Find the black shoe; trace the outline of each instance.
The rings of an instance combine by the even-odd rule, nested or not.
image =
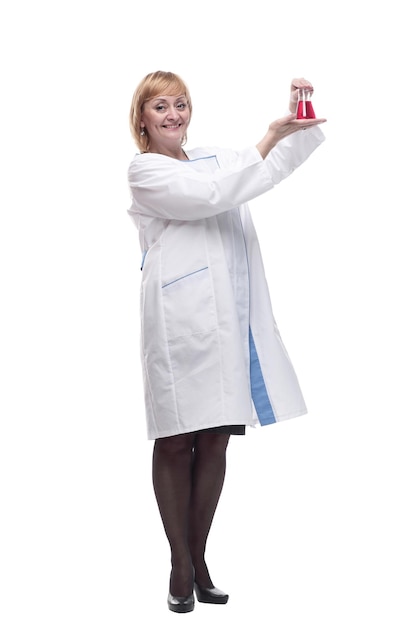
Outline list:
[[[191,595],[183,597],[178,596],[174,596],[169,592],[168,599],[168,606],[169,610],[179,613],[184,613],[193,611],[195,602],[194,601],[194,594],[192,593]]]
[[[226,604],[229,598],[229,595],[220,590],[215,587],[211,588],[204,588],[200,587],[196,582],[194,586],[196,592],[197,600],[202,603],[221,604]]]

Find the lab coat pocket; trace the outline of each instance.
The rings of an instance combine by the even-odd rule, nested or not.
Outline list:
[[[203,267],[170,281],[162,286],[162,297],[167,336],[167,340],[209,331],[216,327],[216,313],[210,271],[208,267]]]

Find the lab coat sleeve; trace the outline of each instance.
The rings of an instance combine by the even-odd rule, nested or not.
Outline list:
[[[132,197],[132,204],[129,211],[134,220],[138,214],[165,219],[194,220],[210,217],[237,207],[265,193],[292,173],[298,166],[302,164],[325,138],[318,126],[304,131],[300,131],[279,142],[264,161],[256,147],[250,147],[237,152],[222,150],[216,154],[220,166],[213,171],[196,169],[192,163],[177,160],[163,155],[150,153],[138,155],[132,162],[129,168],[128,176]]]
[[[128,213],[140,213],[144,215],[166,219],[193,220],[210,217],[236,207],[258,196],[272,188],[274,184],[261,156],[255,147],[250,147],[234,154],[225,167],[218,168],[213,171],[197,171],[191,163],[176,160],[159,154],[139,154],[132,162],[129,168],[128,177],[132,195],[132,205]]]
[[[324,141],[325,137],[322,131],[318,126],[314,126],[307,129],[296,132],[277,143],[264,160],[275,186],[288,176],[307,159],[316,148]]]

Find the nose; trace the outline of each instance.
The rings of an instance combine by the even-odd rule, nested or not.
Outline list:
[[[167,117],[170,119],[177,119],[178,117],[178,112],[175,106],[170,106],[167,112]]]

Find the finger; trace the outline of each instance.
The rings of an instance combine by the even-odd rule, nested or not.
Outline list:
[[[293,79],[292,84],[292,91],[295,91],[301,89],[305,89],[311,92],[314,92],[314,88],[311,82],[304,78],[300,78],[296,79]]]

